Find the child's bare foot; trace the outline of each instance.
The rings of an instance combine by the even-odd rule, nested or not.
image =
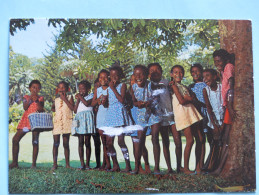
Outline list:
[[[111,166],[106,166],[104,170],[110,170],[111,168]]]
[[[36,165],[34,165],[32,164],[30,168],[32,169],[36,169]]]
[[[18,168],[18,163],[12,163],[10,164],[9,165],[9,169]]]
[[[52,165],[54,166],[50,169],[53,171],[56,170],[58,166],[57,165]]]
[[[190,169],[185,169],[184,168],[183,173],[188,175],[191,174],[196,173],[193,171],[188,170]]]
[[[134,170],[130,172],[131,175],[135,175],[139,173],[139,168],[135,168]]]
[[[155,175],[159,175],[160,174],[160,170],[158,169],[154,169],[153,175],[154,174]]]
[[[128,173],[132,171],[133,170],[129,167],[127,167],[123,170],[121,170],[121,172],[126,173]]]
[[[85,166],[85,170],[90,170],[90,166],[88,165],[89,166]]]
[[[69,165],[66,165],[66,168],[73,168]]]
[[[184,168],[182,167],[179,168],[179,173],[182,172],[184,172]]]
[[[152,173],[151,172],[149,164],[145,164],[145,172],[148,174]]]
[[[116,167],[112,167],[114,168],[112,169],[107,170],[107,172],[120,172],[120,169],[117,165]]]
[[[167,174],[173,174],[174,173],[173,169],[168,169]]]
[[[141,165],[139,167],[139,173],[142,174],[146,174],[146,171],[143,169]]]

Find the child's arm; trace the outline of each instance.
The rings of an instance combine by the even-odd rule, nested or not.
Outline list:
[[[227,93],[227,107],[232,121],[233,121],[235,120],[237,116],[236,112],[233,107],[234,94],[234,90],[230,88]]]
[[[220,128],[216,123],[213,116],[215,116],[213,111],[212,108],[211,104],[210,103],[206,89],[204,87],[203,92],[203,94],[206,106],[209,116],[210,120],[212,123],[215,130],[219,130],[217,129]]]
[[[133,103],[133,105],[139,108],[141,108],[145,107],[145,103],[142,101],[137,101],[137,100],[134,93],[133,88],[129,89],[131,90],[132,99]]]
[[[79,93],[79,98],[80,100],[86,107],[91,106],[92,99],[86,100],[84,99],[86,98],[82,97]]]
[[[78,106],[80,102],[80,100],[78,96],[80,95],[78,94],[77,93],[75,97],[76,99],[76,103],[74,107],[74,113],[77,113]]]
[[[101,99],[101,95],[98,99],[97,96],[97,87],[95,87],[94,92],[94,94],[91,104],[92,107],[96,106],[97,104],[100,105],[101,104],[100,97]]]
[[[28,109],[31,104],[32,102],[33,104],[33,101],[30,96],[27,100],[24,96],[23,98],[23,107],[25,111]]]
[[[44,99],[45,98],[41,97],[35,101],[38,107],[38,111],[37,109],[38,112],[43,112],[44,110]]]
[[[127,88],[125,83],[122,84],[121,90],[121,94],[119,94],[115,87],[113,82],[111,81],[109,84],[110,87],[114,93],[116,97],[119,101],[119,102],[124,103],[126,91]]]
[[[60,96],[60,97],[67,105],[70,109],[70,110],[74,111],[74,101],[72,95],[71,98],[72,99],[68,100],[65,94],[61,93]]]
[[[53,112],[55,112],[55,99],[52,105],[51,110]]]
[[[172,91],[173,90],[178,100],[181,105],[185,105],[192,102],[193,100],[194,99],[190,96],[186,94],[187,95],[182,96],[179,90],[174,81],[172,81],[169,83],[172,87]]]

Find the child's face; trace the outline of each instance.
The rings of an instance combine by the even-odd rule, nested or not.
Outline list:
[[[62,83],[61,82],[58,86],[58,93],[66,93],[67,91],[66,86]]]
[[[182,70],[180,69],[182,68],[176,67],[172,70],[174,71],[171,73],[171,77],[173,78],[175,82],[181,82],[181,80],[182,80],[184,75]]]
[[[197,67],[193,67],[191,70],[191,75],[193,78],[194,82],[202,81],[202,77],[201,70]]]
[[[117,70],[111,70],[110,73],[110,77],[111,81],[115,84],[119,82],[120,80],[119,74]]]
[[[224,71],[224,67],[225,63],[224,62],[220,56],[215,56],[214,59],[214,64],[219,72],[220,72]]]
[[[79,93],[84,96],[88,94],[89,90],[89,89],[86,88],[84,84],[80,84],[78,87],[79,89]]]
[[[102,72],[99,76],[99,82],[101,86],[107,86],[109,81],[108,76],[107,74],[103,72],[103,74]]]
[[[131,75],[130,82],[131,87],[135,82],[136,84],[135,76],[133,75],[135,74]]]
[[[203,74],[203,78],[205,79],[203,79],[206,84],[211,87],[213,85],[216,83],[216,76],[214,76],[209,72],[204,72]]]
[[[135,84],[136,82],[139,87],[143,87],[145,85],[147,78],[147,76],[146,76],[141,68],[137,68],[134,70]]]
[[[151,81],[158,82],[161,80],[162,74],[161,69],[158,67],[160,66],[154,65],[150,67],[149,72],[149,76]]]
[[[34,83],[34,85],[33,83],[29,89],[31,93],[31,95],[38,95],[39,92],[41,88],[39,84]]]

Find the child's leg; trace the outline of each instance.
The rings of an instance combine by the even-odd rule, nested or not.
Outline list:
[[[84,135],[78,135],[78,142],[79,140],[78,149],[79,155],[81,166],[79,169],[85,169],[84,156]]]
[[[133,154],[136,162],[137,157],[136,154],[137,152],[136,151],[139,146],[139,140],[137,136],[132,136],[131,139],[132,137],[133,147]],[[139,172],[141,173],[145,173],[145,172],[142,167],[140,163],[139,168]]]
[[[211,168],[212,160],[212,156],[214,155],[212,155],[214,152],[213,153],[214,149],[214,143],[212,131],[214,131],[211,128],[207,127],[208,130],[205,137],[207,137],[207,141],[208,141],[210,147],[210,151],[208,156],[205,162],[203,167],[202,168],[203,170],[207,170],[210,166]]]
[[[122,169],[122,172],[127,172],[131,171],[131,169],[129,155],[128,149],[125,143],[124,136],[125,135],[121,135],[119,136],[118,137],[118,144],[120,147],[123,154],[124,159],[125,159],[126,167],[123,171]]]
[[[9,168],[13,168],[18,167],[18,161],[19,147],[19,143],[22,138],[22,137],[27,133],[21,130],[17,130],[17,131],[12,140],[12,153],[13,161],[9,166]]]
[[[152,139],[153,149],[155,165],[154,169],[154,173],[160,173],[159,165],[160,159],[160,148],[159,139],[159,135],[160,127],[161,129],[160,123],[158,123],[153,125],[152,124],[151,129]]]
[[[116,152],[114,146],[114,138],[116,137],[106,136],[107,146],[107,155],[111,157],[113,162],[113,168],[109,171],[113,172],[117,172],[121,170],[120,169],[117,159]]]
[[[169,146],[170,142],[169,141],[169,137],[168,126],[162,126],[161,129],[160,133],[161,133],[162,140],[163,146],[163,150],[165,159],[168,169],[168,173],[172,173],[173,171],[171,165],[170,154],[169,150]]]
[[[54,139],[53,148],[53,165],[52,170],[53,170],[57,169],[57,165],[58,151],[59,146],[60,142],[60,135],[53,135],[53,141]]]
[[[36,168],[36,162],[38,154],[39,146],[39,132],[33,131],[32,133],[32,137],[33,153],[33,157],[32,164],[31,168]]]
[[[219,165],[217,169],[211,173],[211,174],[216,176],[220,174],[222,170],[227,159],[228,154],[229,134],[229,133],[231,129],[231,125],[227,124],[225,124],[224,129],[222,140],[222,145],[223,143],[222,147],[220,159]]]
[[[202,122],[197,122],[191,126],[193,136],[194,136],[196,143],[195,151],[196,161],[196,170],[197,174],[200,174],[201,172],[201,168],[202,168],[204,164],[205,146],[205,142],[204,135],[202,127]]]
[[[70,134],[63,134],[63,142],[64,152],[66,164],[66,168],[70,168],[70,162],[69,158],[70,160],[70,155],[69,142]]]
[[[101,167],[101,170],[108,169],[108,170],[111,169],[110,158],[107,154],[107,140],[106,135],[103,134],[103,131],[99,130],[99,134],[100,134],[103,145],[103,163]]]
[[[186,138],[186,144],[184,152],[184,173],[187,174],[193,173],[193,172],[189,170],[189,163],[190,153],[194,142],[192,133],[191,128],[192,127],[188,127],[184,129],[184,134]]]
[[[147,173],[151,173],[150,166],[149,167],[148,153],[147,149],[145,145],[145,143],[143,149],[142,154],[144,159],[145,165],[145,172]]]
[[[90,168],[90,163],[91,149],[91,135],[85,135],[85,139],[86,153],[86,168]]]
[[[101,144],[100,137],[99,133],[94,134],[92,135],[93,137],[95,147],[95,151],[96,165],[95,169],[100,168],[101,164],[100,166],[101,162],[100,164],[100,159],[101,147],[100,149]]]
[[[145,144],[146,133],[147,131],[147,127],[145,127],[143,131],[141,130],[138,131],[138,138],[136,142],[138,142],[138,144],[136,144],[135,155],[136,156],[135,161],[135,169],[130,173],[134,174],[138,174],[139,172],[139,168],[141,165],[141,161],[140,161],[141,159],[143,148]]]
[[[175,145],[175,151],[177,163],[177,173],[179,173],[181,168],[182,151],[182,145],[181,136],[180,132],[176,130],[176,128],[175,124],[173,125],[171,125],[171,130],[173,137]]]

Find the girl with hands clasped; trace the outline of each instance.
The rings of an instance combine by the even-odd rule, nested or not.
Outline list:
[[[75,111],[76,115],[73,121],[72,130],[72,135],[78,136],[79,146],[78,144],[78,149],[81,165],[82,166],[78,169],[84,170],[85,169],[90,169],[90,165],[91,147],[91,135],[96,133],[94,122],[94,117],[93,108],[91,105],[92,100],[93,96],[93,93],[89,94],[88,94],[91,88],[91,84],[86,80],[84,80],[79,83],[78,87],[79,89],[79,93],[75,95],[76,101],[77,99],[74,109],[74,113]],[[86,165],[84,162],[84,144],[86,147]],[[101,166],[100,165],[100,158],[96,157],[98,162],[97,163],[97,167]]]
[[[23,107],[25,111],[17,127],[17,131],[12,140],[12,153],[13,161],[9,166],[9,168],[17,168],[18,166],[19,143],[22,138],[27,132],[31,131],[28,115],[35,112],[43,112],[44,104],[44,100],[43,96],[39,96],[38,94],[41,88],[41,83],[37,80],[32,80],[29,85],[29,91],[32,93],[29,95],[25,95],[23,98]],[[39,137],[39,132],[41,131],[33,131],[32,134],[33,155],[33,160],[31,168],[35,168],[36,166],[36,162],[38,154],[39,146],[38,147]]]
[[[107,154],[107,144],[106,135],[103,134],[103,130],[100,129],[101,126],[104,126],[108,108],[108,102],[107,95],[109,80],[109,76],[110,74],[108,70],[102,69],[98,74],[98,81],[95,86],[94,90],[94,94],[91,106],[94,107],[98,106],[98,109],[96,119],[96,127],[101,137],[102,142],[103,146],[103,163],[101,167],[99,168],[102,170],[107,170],[111,169],[110,159],[109,158]]]
[[[191,129],[191,126],[202,119],[202,117],[196,109],[192,103],[193,99],[190,95],[189,91],[188,91],[187,87],[181,84],[181,80],[183,79],[184,73],[184,69],[181,65],[176,65],[172,67],[171,72],[171,77],[172,81],[168,84],[171,85],[171,86],[173,93],[172,99],[173,109],[175,117],[176,129],[180,137],[180,131],[183,130],[186,138],[186,144],[184,152],[184,167],[182,171],[186,174],[190,174],[193,173],[189,168],[189,161],[191,149],[194,143],[193,136]]]
[[[70,168],[69,157],[70,156],[69,141],[71,131],[73,115],[74,105],[74,101],[72,95],[68,95],[67,93],[69,90],[69,85],[66,81],[62,81],[58,83],[58,86],[56,90],[57,96],[52,106],[51,110],[56,113],[54,117],[53,124],[54,122],[53,137],[54,142],[53,147],[53,165],[52,170],[53,170],[57,169],[58,165],[57,166],[58,150],[60,142],[60,135],[62,135],[63,139],[63,143],[65,159],[66,163],[66,168]]]

